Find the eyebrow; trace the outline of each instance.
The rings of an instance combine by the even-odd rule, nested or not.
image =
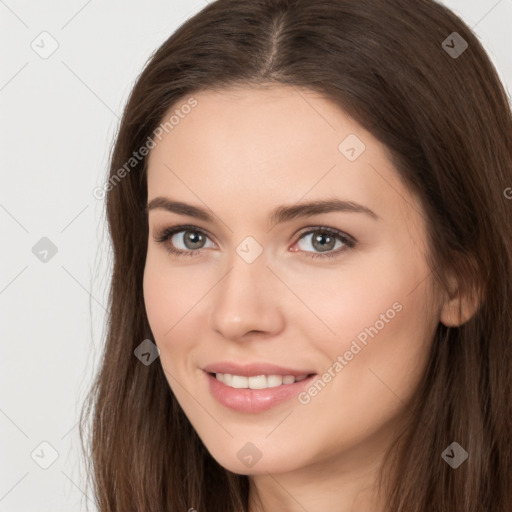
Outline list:
[[[287,222],[299,218],[317,215],[318,214],[334,212],[352,212],[365,214],[376,220],[381,218],[367,207],[354,202],[344,201],[337,199],[326,199],[296,204],[289,206],[281,206],[274,209],[270,215],[270,221],[272,225]],[[192,217],[208,222],[214,222],[213,216],[209,214],[207,210],[193,205],[159,196],[151,200],[146,207],[146,212],[156,209],[161,209],[178,214],[186,215]]]

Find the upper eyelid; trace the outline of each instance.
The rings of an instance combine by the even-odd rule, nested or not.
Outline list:
[[[155,240],[163,238],[168,233],[169,238],[180,232],[185,231],[197,231],[203,233],[211,239],[213,238],[211,234],[205,229],[198,226],[188,225],[176,225],[178,226],[166,227],[159,229],[155,229],[154,236]]]

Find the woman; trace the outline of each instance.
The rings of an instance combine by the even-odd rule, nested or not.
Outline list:
[[[512,119],[508,98],[490,61],[473,32],[449,10],[431,0],[321,0],[216,0],[182,25],[153,55],[132,91],[117,135],[107,187],[106,207],[114,254],[109,326],[103,362],[83,414],[92,413],[91,470],[99,511],[215,511],[334,510],[344,512],[510,511],[512,507],[512,395],[511,391],[512,289]]]

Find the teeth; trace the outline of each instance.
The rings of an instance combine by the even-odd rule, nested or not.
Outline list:
[[[307,373],[296,378],[291,375],[282,376],[280,375],[261,375],[248,377],[229,374],[216,373],[215,375],[218,380],[230,387],[238,389],[248,388],[253,389],[263,389],[281,386],[282,385],[286,385],[301,381],[307,378]]]
[[[248,386],[248,378],[243,376],[234,375],[233,374],[232,379],[231,387],[236,388],[247,388]]]
[[[283,377],[278,375],[270,375],[266,377],[267,385],[267,387],[277,387],[283,384]],[[295,380],[292,376],[292,384]],[[285,382],[286,385],[289,382]]]

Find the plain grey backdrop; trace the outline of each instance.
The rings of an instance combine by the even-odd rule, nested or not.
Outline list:
[[[96,511],[92,497],[85,494],[85,473],[82,467],[77,426],[78,415],[100,357],[103,340],[110,267],[110,252],[103,213],[104,202],[92,195],[95,188],[104,184],[110,149],[127,96],[149,56],[185,20],[206,5],[205,1],[164,0],[143,1],[53,0],[27,2],[0,0],[1,73],[0,78],[1,136],[1,164],[0,215],[2,258],[0,271],[1,356],[0,361],[0,512],[84,512],[87,500],[91,511]],[[461,16],[473,29],[489,53],[511,97],[512,85],[512,0],[447,0],[442,2]]]

